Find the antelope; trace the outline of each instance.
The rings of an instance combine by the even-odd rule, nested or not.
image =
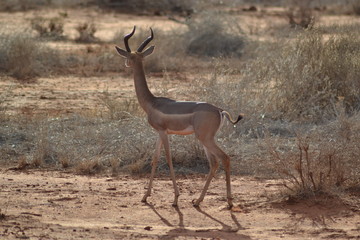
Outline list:
[[[235,121],[229,113],[213,105],[204,102],[178,101],[163,97],[157,97],[152,94],[148,87],[143,65],[143,62],[146,57],[153,53],[155,46],[151,46],[146,49],[145,48],[154,38],[153,30],[150,28],[151,35],[143,41],[136,51],[132,52],[128,43],[129,39],[134,35],[136,27],[134,26],[132,32],[124,36],[125,50],[115,45],[117,51],[125,60],[126,67],[131,67],[133,71],[135,90],[139,104],[146,113],[148,122],[158,133],[159,137],[156,143],[155,152],[151,162],[152,166],[150,178],[147,190],[141,201],[145,203],[151,194],[153,181],[162,146],[164,147],[167,161],[169,168],[174,190],[174,200],[172,205],[175,207],[178,203],[179,191],[176,182],[170,149],[168,135],[172,134],[185,135],[194,134],[203,146],[207,158],[209,162],[210,168],[205,185],[198,199],[193,201],[193,205],[197,208],[204,198],[210,183],[216,172],[219,166],[219,159],[223,164],[226,178],[227,200],[229,208],[233,206],[231,193],[230,172],[230,158],[216,143],[214,137],[221,126],[225,117],[234,125],[244,117],[240,113]]]

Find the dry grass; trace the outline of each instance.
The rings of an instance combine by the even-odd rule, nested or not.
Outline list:
[[[58,160],[62,167],[62,168],[66,169],[70,167],[71,165],[71,160],[68,155],[63,153],[64,154],[59,154]]]
[[[99,159],[88,159],[78,162],[75,168],[75,172],[78,174],[85,175],[92,175],[100,173],[102,171],[103,167]]]
[[[38,49],[38,44],[34,41],[29,40],[27,36],[19,34],[15,35],[2,37],[0,52],[1,50],[1,69],[6,72],[10,75],[18,79],[22,79],[27,80],[32,78],[39,74],[35,69],[35,64],[34,60],[36,53],[36,49]]]
[[[292,40],[281,46],[273,46],[269,49],[263,48],[257,58],[249,64],[244,72],[245,79],[249,84],[246,89],[251,89],[252,98],[256,95],[256,100],[248,103],[259,113],[266,117],[281,119],[318,122],[336,117],[336,103],[342,98],[348,113],[360,108],[359,93],[359,57],[360,49],[358,48],[360,41],[355,32],[350,32],[340,35],[333,35],[326,38],[316,30],[301,32]]]
[[[16,168],[19,170],[23,170],[27,168],[30,164],[27,161],[26,156],[22,155],[24,156],[20,156],[18,160],[18,163]]]
[[[9,35],[2,34],[0,44],[0,71],[4,72],[9,75],[21,81],[27,81],[33,79],[38,76],[48,74],[60,66],[60,59],[56,51],[47,47],[42,43],[37,41],[29,35],[31,34],[24,32],[26,33],[16,33]]]
[[[314,1],[315,0],[293,0],[289,1],[289,8],[287,14],[287,18],[288,16],[290,26],[293,27],[312,28],[315,22],[315,17],[313,11],[313,6],[311,6]]]
[[[240,57],[242,54],[246,39],[240,26],[235,19],[229,16],[220,15],[213,12],[203,12],[184,23],[188,26],[188,31],[184,33],[184,40],[183,44],[185,44],[187,53],[191,55],[195,55],[201,57]]]
[[[272,167],[284,181],[284,186],[290,190],[291,194],[300,197],[308,197],[320,194],[334,195],[338,192],[357,185],[359,181],[360,172],[359,163],[360,146],[358,140],[360,135],[359,114],[349,117],[342,113],[335,122],[313,129],[305,133],[303,129],[297,131],[297,136],[293,141],[279,138],[268,134],[264,142],[269,156],[268,160],[273,164]]]
[[[62,16],[58,16],[60,17],[57,17],[46,19],[42,17],[36,17],[32,19],[31,20],[31,28],[38,32],[39,36],[39,37],[52,39],[53,40],[61,40],[65,38],[63,34],[64,29],[64,20]]]
[[[120,119],[132,118],[134,115],[139,116],[143,115],[143,111],[138,103],[136,98],[129,98],[124,100],[120,102],[120,101],[113,98],[112,97],[109,92],[105,91],[99,96],[99,97],[102,102],[103,105],[107,108],[109,117],[113,120]]]
[[[98,76],[99,74],[103,74],[107,72],[124,72],[124,66],[123,59],[120,58],[114,49],[114,45],[102,44],[96,45],[90,45],[83,49],[73,52],[66,52],[62,55],[63,63],[63,67],[59,73],[60,74],[71,74],[83,76]]]
[[[77,26],[76,29],[79,34],[79,35],[76,39],[77,42],[88,43],[100,42],[98,38],[94,36],[97,30],[97,29],[94,23],[82,23]]]
[[[143,117],[129,114],[126,118],[112,119],[104,115],[100,118],[96,116],[87,116],[75,115],[71,117],[63,117],[44,119],[31,119],[25,122],[12,119],[4,123],[7,127],[2,144],[3,150],[8,146],[16,151],[7,153],[20,156],[16,159],[21,159],[21,163],[15,163],[21,168],[35,167],[60,169],[67,168],[79,174],[108,174],[115,175],[121,172],[127,172],[133,174],[142,174],[150,172],[150,165],[156,141],[158,137]],[[175,168],[180,173],[208,172],[208,164],[201,146],[193,136],[179,137],[174,136],[170,139]],[[160,172],[168,172],[168,167],[163,154],[158,167]],[[9,156],[5,152],[1,158],[1,162],[6,162]],[[21,135],[15,142],[11,140],[10,136]],[[27,151],[26,155],[19,155],[25,152]],[[12,165],[10,161],[6,163]]]
[[[112,176],[117,176],[120,172],[121,168],[120,170],[120,159],[114,158],[112,159],[110,159],[111,173]]]

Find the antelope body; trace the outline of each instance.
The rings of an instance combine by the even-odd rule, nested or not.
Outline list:
[[[177,101],[167,98],[154,96],[150,91],[147,84],[142,61],[154,51],[154,45],[144,50],[147,44],[155,37],[151,28],[151,34],[139,47],[136,52],[132,52],[128,44],[128,40],[132,37],[135,31],[135,26],[132,32],[124,37],[126,51],[116,46],[116,49],[120,55],[126,59],[126,66],[133,69],[135,89],[138,100],[140,105],[146,113],[149,124],[158,132],[159,136],[156,144],[155,153],[152,160],[152,169],[148,187],[142,201],[146,202],[151,193],[152,185],[156,169],[162,146],[164,146],[167,162],[169,166],[175,194],[173,206],[177,206],[179,193],[175,178],[169,144],[168,135],[173,134],[183,135],[194,134],[203,146],[210,165],[210,170],[205,185],[199,198],[194,202],[194,206],[198,206],[204,198],[210,183],[217,170],[219,165],[218,161],[221,160],[224,166],[226,177],[227,201],[230,208],[233,206],[232,200],[230,178],[230,159],[228,155],[217,146],[214,138],[225,117],[232,123],[235,124],[242,119],[242,114],[238,115],[237,119],[233,120],[228,112],[208,103],[200,102]]]

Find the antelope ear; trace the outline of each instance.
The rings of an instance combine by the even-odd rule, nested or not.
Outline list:
[[[145,57],[146,57],[153,53],[155,46],[152,46],[148,48],[143,52],[142,51],[142,56]]]
[[[122,57],[127,58],[130,56],[130,53],[122,49],[117,46],[115,46],[115,47],[117,51]]]

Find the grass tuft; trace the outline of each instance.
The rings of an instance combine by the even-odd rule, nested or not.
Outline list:
[[[6,219],[6,215],[3,213],[1,209],[0,210],[0,221],[1,221]]]
[[[89,160],[84,160],[79,162],[76,166],[75,168],[75,172],[78,174],[85,175],[93,175],[101,172],[103,168],[103,166],[99,160],[100,159],[87,159]]]
[[[87,22],[80,24],[76,27],[76,29],[79,34],[79,35],[76,39],[77,42],[88,43],[100,42],[98,38],[94,36],[97,30],[97,29],[94,23],[85,23]]]
[[[55,40],[60,40],[64,39],[64,34],[63,36],[64,28],[64,23],[62,17],[53,17],[55,18],[46,19],[42,17],[36,17],[31,20],[31,28],[38,32],[39,36],[43,38],[47,38]]]

